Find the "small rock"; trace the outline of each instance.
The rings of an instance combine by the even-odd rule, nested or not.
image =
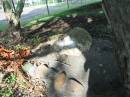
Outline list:
[[[71,29],[68,34],[71,38],[73,40],[74,40],[78,48],[82,51],[84,51],[89,50],[92,44],[92,38],[88,31],[85,29],[80,27],[76,27],[72,29]]]
[[[103,67],[103,64],[99,64],[100,67]]]
[[[23,71],[27,73],[28,75],[33,76],[35,75],[35,72],[36,66],[28,62],[26,63],[25,63],[23,67],[22,66]]]
[[[104,75],[106,72],[105,68],[103,71]]]
[[[88,18],[88,23],[90,23],[94,20],[92,18]]]
[[[42,64],[36,68],[35,73],[34,80],[35,78],[38,79],[42,79],[40,80],[46,79],[46,77],[49,71],[49,69],[46,65]]]

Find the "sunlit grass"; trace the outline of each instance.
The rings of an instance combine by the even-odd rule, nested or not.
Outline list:
[[[42,21],[43,22],[48,20],[52,18],[54,16],[48,15],[50,16],[39,16],[32,18],[32,19],[25,22],[22,22],[22,25],[25,27],[29,27],[38,23]]]
[[[9,26],[5,23],[0,23],[0,31],[6,31],[6,30],[8,27]]]
[[[67,10],[61,12],[57,12],[53,14],[48,15],[38,16],[34,18],[29,21],[23,23],[24,27],[30,27],[34,25],[38,24],[42,22],[45,22],[56,17],[62,17],[73,16],[71,17],[76,16],[99,16],[103,14],[103,11],[101,7],[99,9],[96,4],[98,4],[99,6],[100,2],[98,2],[94,4],[96,5],[94,6],[88,6],[90,5],[86,6],[88,5],[81,6]]]

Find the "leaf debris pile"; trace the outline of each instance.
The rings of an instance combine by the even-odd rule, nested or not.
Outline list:
[[[15,50],[10,49],[6,49],[4,46],[0,45],[0,75],[0,97],[31,97],[47,97],[47,91],[45,83],[41,83],[37,81],[34,81],[32,82],[30,77],[24,72],[22,70],[22,66],[27,57],[31,56],[31,51],[29,47],[25,47],[14,49]]]

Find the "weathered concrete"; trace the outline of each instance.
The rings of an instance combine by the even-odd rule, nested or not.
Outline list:
[[[48,86],[48,97],[123,97],[123,92],[121,88],[121,79],[119,67],[115,61],[113,53],[113,47],[112,42],[108,40],[98,39],[94,39],[93,38],[93,43],[91,38],[86,38],[84,35],[86,41],[87,41],[86,43],[81,42],[83,43],[78,42],[78,40],[75,41],[75,38],[68,32],[65,36],[57,40],[53,40],[49,42],[42,44],[39,46],[34,50],[33,51],[35,54],[34,58],[30,59],[31,62],[29,62],[30,63],[34,65],[34,67],[29,71],[34,72],[29,74],[32,78],[34,80],[40,79],[41,80],[46,82]],[[93,44],[88,46],[85,45],[88,41],[89,42],[92,42],[92,43]],[[76,33],[81,33],[79,32],[76,27]],[[24,65],[28,65],[28,63],[27,61],[27,63]],[[83,48],[81,47],[85,48],[87,49],[81,49]],[[85,35],[89,35],[87,34],[82,34]],[[82,28],[77,28],[80,29]],[[82,32],[83,30],[80,31]],[[79,39],[81,38],[80,36]],[[79,44],[81,45],[76,45]]]
[[[29,61],[23,66],[23,70],[29,74],[32,78],[33,80],[38,79],[40,79],[47,82],[48,86],[49,97],[86,97],[86,93],[88,86],[88,78],[89,72],[86,72],[84,68],[84,65],[86,61],[86,59],[82,52],[88,51],[92,43],[92,39],[88,32],[81,28],[77,27],[73,29],[64,36],[56,41],[53,41],[53,43],[49,42],[45,45],[49,45],[51,46],[46,46],[49,51],[45,55],[37,56]],[[29,64],[33,64],[32,65],[30,68]],[[65,75],[62,73],[63,71],[65,74]],[[30,62],[33,61],[32,63]],[[27,68],[28,70],[25,69]]]

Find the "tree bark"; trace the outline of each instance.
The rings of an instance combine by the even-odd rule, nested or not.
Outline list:
[[[25,2],[25,0],[18,0],[18,2],[16,8],[13,0],[2,0],[3,7],[4,9],[5,15],[9,23],[9,29],[10,35],[13,39],[17,40],[15,41],[22,39],[20,37],[20,33],[21,27],[20,22],[21,14],[22,14]]]
[[[114,38],[114,41],[113,41],[115,45],[115,52],[118,63],[119,63],[122,76],[124,85],[127,91],[127,96],[125,97],[130,97],[130,18],[129,20],[130,14],[130,8],[129,3],[130,5],[130,0],[103,0],[103,5],[105,8],[107,14],[108,20],[111,26]]]
[[[6,17],[9,22],[9,23],[12,27],[12,24],[15,28],[16,29],[20,29],[21,25],[20,27],[20,21],[21,15],[23,11],[25,0],[19,0],[17,4],[16,9],[13,1],[14,0],[3,0],[3,6]]]

